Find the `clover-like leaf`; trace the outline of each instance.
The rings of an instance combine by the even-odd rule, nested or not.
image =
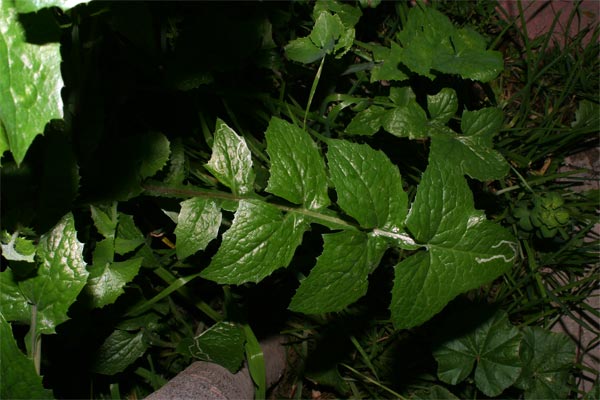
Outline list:
[[[243,195],[252,192],[253,188],[255,175],[250,151],[245,140],[234,131],[221,120],[219,118],[216,125],[212,155],[206,167],[221,183],[230,188],[235,195]]]
[[[117,329],[106,339],[98,350],[93,364],[91,368],[94,372],[106,375],[113,375],[123,371],[131,364],[144,354],[148,346],[143,339],[143,331],[133,332]]]
[[[223,235],[223,242],[209,265],[202,273],[202,277],[224,284],[241,284],[247,282],[257,282],[269,275],[278,268],[285,267],[289,264],[297,246],[301,243],[303,233],[308,229],[308,225],[299,214],[291,213],[284,214],[274,206],[258,200],[245,200],[240,202],[231,227]]]
[[[396,266],[391,306],[392,320],[396,328],[407,328],[419,325],[433,316],[458,294],[477,287],[492,280],[510,268],[516,257],[516,241],[503,227],[485,219],[484,214],[474,209],[472,194],[459,168],[448,163],[438,155],[430,154],[429,166],[423,175],[413,204],[407,216],[406,225],[412,236],[424,249],[403,260]]]
[[[296,126],[278,118],[272,118],[266,132],[267,150],[271,160],[270,176],[266,190],[295,204],[300,204],[309,209],[318,209],[326,207],[330,202],[327,192],[327,177],[324,161],[317,146],[308,133]]]
[[[318,257],[316,266],[312,270],[309,276],[302,281],[293,298],[289,307],[293,311],[305,313],[321,313],[338,311],[365,295],[368,287],[368,275],[379,263],[386,248],[385,240],[380,237],[370,237],[363,232],[347,231],[342,231],[335,233],[323,235],[324,243],[323,253]]]
[[[438,376],[442,381],[454,385],[462,381],[471,373],[474,364],[476,364],[475,377],[476,386],[485,394],[492,397],[499,395],[516,381],[521,371],[521,363],[519,357],[519,349],[521,338],[520,331],[511,324],[505,311],[497,311],[481,325],[471,332],[442,344],[433,354],[438,363]]]
[[[219,207],[215,201],[199,198],[192,198],[181,203],[181,209],[175,230],[175,234],[177,238],[176,249],[176,254],[179,259],[183,259],[195,253],[200,250],[204,250],[208,244],[217,237],[219,228],[221,224],[222,215]]]

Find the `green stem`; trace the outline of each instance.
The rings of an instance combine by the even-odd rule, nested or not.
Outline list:
[[[309,97],[304,116],[303,125],[303,129],[307,128],[306,127],[306,122],[309,110],[319,81],[321,76],[324,64],[325,58],[326,57],[323,57],[314,79],[313,82],[310,92]]]
[[[37,305],[33,303],[32,307],[31,322],[29,333],[30,334],[31,346],[31,355],[33,360],[36,373],[40,376],[41,356],[41,335],[37,334]]]

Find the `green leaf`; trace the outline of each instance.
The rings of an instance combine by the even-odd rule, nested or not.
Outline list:
[[[18,19],[17,11],[12,6],[13,2],[4,0],[0,4],[0,25],[2,29],[0,33],[0,77],[0,90],[3,94],[0,98],[0,124],[3,128],[9,148],[12,153],[17,164],[22,162],[29,147],[37,135],[42,133],[47,122],[53,119],[63,118],[63,104],[61,94],[63,84],[60,68],[61,59],[59,44],[55,43],[40,45],[31,44],[26,42],[24,30]]]
[[[325,164],[317,146],[308,133],[294,125],[278,118],[272,118],[266,132],[267,150],[271,161],[270,176],[266,190],[295,204],[300,204],[309,209],[315,210],[328,206],[330,202],[327,192],[327,178]]]
[[[333,15],[327,11],[323,11],[318,15],[313,28],[309,36],[313,43],[318,47],[325,50],[325,52],[329,53],[333,50],[335,42],[341,35],[344,30],[344,27],[338,15]]]
[[[510,322],[507,315],[504,311],[498,311],[473,331],[443,344],[433,354],[438,364],[438,376],[442,381],[454,385],[465,379],[471,372],[475,363],[477,364],[475,372],[475,383],[479,390],[491,397],[499,395],[516,381],[521,371],[521,365],[519,357],[520,333]]]
[[[94,308],[100,308],[106,305],[114,303],[119,296],[124,293],[123,287],[132,280],[137,274],[142,264],[142,258],[134,258],[119,262],[114,262],[92,265],[86,289],[91,298],[91,306]]]
[[[103,235],[106,238],[114,238],[118,222],[117,206],[117,202],[113,202],[109,205],[90,205],[91,214],[94,224],[99,233]]]
[[[115,252],[120,255],[123,255],[134,250],[144,243],[145,240],[143,235],[136,225],[132,216],[127,214],[119,213],[118,216],[118,222],[114,246],[115,246]]]
[[[0,246],[2,250],[2,255],[6,260],[13,261],[17,261],[34,262],[36,248],[32,241],[19,236],[19,232],[18,231],[12,234],[8,243],[1,243]]]
[[[436,400],[440,399],[449,400],[460,400],[455,395],[443,387],[438,385],[428,385],[428,388],[420,389],[412,393],[409,399],[412,400]]]
[[[10,324],[6,321],[3,313],[0,313],[0,348],[0,383],[0,398],[5,399],[48,399],[53,398],[52,391],[45,389],[42,384],[42,378],[36,373],[34,365],[31,359],[21,352],[14,338]]]
[[[353,28],[359,21],[362,15],[361,10],[347,3],[340,2],[335,0],[318,0],[313,9],[313,18],[317,19],[320,14],[325,11],[330,11],[337,15],[345,28]]]
[[[402,230],[407,211],[407,196],[403,189],[400,173],[383,152],[375,150],[365,144],[357,144],[342,140],[331,140],[328,145],[327,157],[332,181],[338,195],[337,203],[346,213],[356,219],[363,228],[376,228],[394,233],[398,233]]]
[[[263,352],[259,342],[250,325],[244,323],[243,328],[246,341],[245,346],[246,356],[248,364],[248,369],[252,379],[256,388],[255,397],[257,399],[264,399],[266,394],[266,366]]]
[[[43,8],[55,7],[59,7],[63,10],[67,10],[72,8],[80,4],[87,3],[91,0],[20,0],[16,2],[15,1],[18,12],[23,13],[28,13],[38,11]]]
[[[556,398],[566,398],[570,389],[569,383],[570,371],[575,360],[576,345],[568,336],[551,332],[539,327],[524,327],[523,332],[523,339],[520,354],[523,370],[515,386],[525,390],[525,399]]]
[[[337,233],[323,235],[324,243],[323,253],[318,257],[316,266],[312,270],[309,276],[302,281],[293,298],[289,307],[289,310],[310,314],[339,311],[366,294],[368,286],[368,275],[379,263],[386,247],[377,242],[384,239],[370,236],[362,232],[342,231]]]
[[[505,176],[509,169],[509,165],[500,153],[493,149],[493,137],[498,133],[502,123],[502,112],[495,108],[486,108],[471,112],[466,110],[463,114],[461,124],[463,135],[458,135],[446,127],[438,128],[432,135],[431,153],[436,157],[446,158],[447,162],[461,166],[463,173],[482,181],[500,179]]]
[[[427,95],[427,101],[428,109],[431,119],[441,124],[445,124],[455,115],[458,110],[458,100],[455,90],[448,88],[444,88],[435,95]]]
[[[407,137],[411,139],[424,138],[428,136],[428,122],[426,113],[418,104],[415,99],[410,99],[405,106],[400,106],[388,111],[383,120],[383,128],[388,132],[399,137]]]
[[[181,209],[175,230],[175,234],[177,238],[176,247],[176,253],[178,258],[182,260],[200,250],[204,250],[209,243],[217,237],[219,228],[221,223],[222,215],[219,207],[215,201],[199,198],[191,198],[181,203]]]
[[[395,278],[392,294],[391,310],[393,323],[398,329],[416,326],[426,321],[438,312],[458,294],[477,287],[494,279],[511,267],[516,257],[516,243],[514,238],[502,227],[485,219],[484,214],[474,209],[472,194],[459,168],[446,162],[446,159],[434,158],[434,154],[430,154],[429,166],[423,175],[413,204],[407,218],[406,225],[416,242],[426,248],[401,261],[395,268]]]
[[[597,104],[588,100],[582,100],[579,104],[579,106],[575,114],[575,120],[571,124],[571,128],[585,128],[596,129],[600,124],[600,105]]]
[[[55,327],[68,319],[67,312],[71,304],[74,303],[79,293],[86,283],[88,274],[83,256],[83,244],[77,240],[77,232],[75,228],[73,215],[69,213],[62,218],[51,231],[41,236],[37,252],[37,258],[40,265],[37,272],[37,276],[19,281],[18,285],[21,292],[31,307],[35,307],[37,314],[36,327],[36,334],[50,334],[55,332]]]
[[[238,325],[228,322],[219,322],[214,325],[191,340],[182,342],[177,348],[185,354],[188,354],[198,359],[218,364],[226,368],[232,373],[236,373],[239,369],[244,359],[246,338],[243,329]]]
[[[293,213],[282,215],[281,211],[272,205],[256,200],[249,200],[240,202],[231,227],[223,235],[222,244],[209,265],[202,273],[202,277],[224,284],[241,284],[247,282],[258,282],[280,267],[285,267],[289,264],[297,246],[301,243],[303,233],[308,229],[308,225],[301,216]]]
[[[309,37],[303,37],[291,41],[284,47],[286,55],[290,60],[308,64],[320,59],[326,55],[326,52],[318,47],[311,41]]]
[[[245,140],[234,132],[230,127],[225,124],[222,120],[218,119],[216,126],[212,155],[206,167],[221,183],[230,188],[235,195],[244,195],[253,192],[254,179],[255,177],[251,155]]]
[[[25,324],[31,324],[31,308],[26,298],[20,290],[17,279],[14,275],[12,270],[8,268],[4,271],[0,272],[0,314],[2,314],[7,321],[16,321]]]
[[[353,118],[345,129],[345,133],[351,135],[372,135],[378,132],[382,125],[383,116],[386,115],[386,110],[382,107],[373,105],[366,109],[357,113]]]
[[[399,65],[402,61],[402,48],[396,43],[392,42],[390,48],[378,47],[374,51],[374,58],[378,63],[372,68],[370,81],[373,82],[380,80],[395,81],[403,81],[408,79],[407,75],[399,69]]]
[[[114,375],[125,370],[131,364],[144,354],[148,346],[143,339],[143,331],[133,333],[123,330],[115,330],[104,342],[98,350],[95,361],[92,366],[92,371],[106,375]]]

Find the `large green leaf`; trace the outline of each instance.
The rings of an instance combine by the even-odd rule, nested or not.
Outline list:
[[[117,329],[106,339],[97,352],[96,357],[92,366],[92,371],[106,375],[113,375],[123,371],[131,364],[144,354],[148,346],[143,339],[143,331],[131,332]]]
[[[330,202],[327,192],[327,178],[324,161],[317,146],[308,133],[294,125],[278,118],[272,118],[266,132],[267,150],[271,160],[270,176],[266,190],[295,204],[300,204],[309,209],[317,209],[326,207]]]
[[[380,237],[370,237],[362,232],[346,231],[323,235],[324,243],[323,253],[318,257],[316,266],[312,270],[309,276],[302,281],[289,306],[291,310],[309,314],[338,311],[360,298],[367,292],[368,284],[368,275],[379,263],[386,248],[384,239]]]
[[[31,323],[31,313],[35,312],[35,334],[50,334],[55,332],[55,327],[68,319],[67,312],[70,306],[74,302],[87,280],[88,274],[83,256],[83,244],[78,241],[73,216],[69,213],[63,217],[51,231],[41,236],[37,251],[37,257],[39,264],[36,276],[15,282],[13,276],[6,271],[2,273],[2,289],[8,292],[2,294],[2,306],[3,312],[8,320],[15,320],[25,323]]]
[[[431,153],[429,165],[422,177],[414,202],[408,215],[406,225],[416,242],[426,248],[400,262],[395,269],[395,278],[392,294],[391,310],[393,323],[398,328],[407,328],[416,326],[426,321],[442,309],[449,301],[462,292],[475,288],[494,279],[510,268],[516,257],[516,243],[514,238],[502,227],[485,219],[484,214],[474,209],[472,194],[459,168],[442,160],[433,158]]]
[[[289,264],[297,246],[301,243],[303,233],[308,229],[308,225],[300,215],[293,213],[283,214],[278,208],[258,200],[240,201],[231,227],[223,235],[222,244],[209,265],[202,273],[202,277],[224,284],[241,284],[247,282],[257,282],[269,275],[278,268],[285,267]]]
[[[13,6],[13,1],[3,0],[0,3],[0,70],[0,94],[0,124],[4,133],[2,142],[6,141],[5,145],[0,145],[0,152],[6,150],[7,144],[17,164],[21,163],[35,136],[42,133],[47,122],[52,119],[63,118],[63,104],[61,96],[61,90],[63,86],[60,69],[61,57],[58,43],[50,43],[42,45],[35,45],[26,42],[25,33],[18,19],[17,11]]]
[[[228,322],[218,322],[195,338],[182,341],[178,346],[178,350],[184,354],[190,355],[198,359],[216,363],[226,368],[233,373],[238,371],[244,359],[246,338],[243,329],[238,325]]]
[[[507,314],[503,311],[498,311],[473,331],[444,343],[432,353],[438,362],[438,376],[442,381],[454,385],[465,379],[471,372],[476,362],[475,379],[476,386],[487,396],[497,396],[516,381],[521,371],[521,363],[519,358],[520,332],[509,322]]]
[[[212,155],[206,167],[221,183],[230,188],[235,195],[243,195],[253,191],[254,179],[255,177],[251,155],[245,140],[237,134],[221,120],[217,120]]]
[[[175,234],[177,238],[176,247],[176,254],[179,259],[183,259],[195,253],[200,250],[204,250],[211,241],[217,237],[219,228],[221,224],[222,215],[219,207],[215,201],[199,198],[193,198],[182,202],[177,225],[175,229]]]
[[[493,138],[500,130],[503,119],[503,113],[498,108],[486,108],[476,111],[465,111],[462,116],[461,127],[463,134],[459,136],[449,129],[439,129],[432,134],[432,140],[431,151],[435,157],[446,157],[447,163],[461,166],[462,171],[473,178],[483,181],[487,180],[500,179],[505,176],[508,171],[509,166],[501,154],[493,149]]]
[[[550,332],[542,328],[536,327],[524,327],[523,332],[523,339],[520,352],[523,370],[515,386],[525,390],[525,399],[555,398],[566,398],[569,392],[569,381],[570,373],[575,357],[575,343],[568,337],[564,335]]]
[[[48,399],[53,398],[51,391],[44,388],[42,384],[42,379],[36,372],[32,360],[20,351],[14,338],[10,324],[5,319],[3,313],[0,314],[0,398],[5,399]]]

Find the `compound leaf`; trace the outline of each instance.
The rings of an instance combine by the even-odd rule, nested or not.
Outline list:
[[[330,202],[327,192],[327,178],[325,164],[317,146],[308,133],[296,126],[278,118],[272,118],[266,132],[267,150],[271,161],[270,176],[266,190],[295,204],[300,204],[309,209],[319,209],[328,206]]]
[[[0,98],[0,124],[3,128],[7,144],[12,153],[17,164],[21,163],[29,147],[37,135],[42,133],[47,122],[53,119],[63,118],[63,104],[61,94],[63,83],[60,69],[61,57],[58,43],[50,43],[42,45],[35,45],[26,42],[24,30],[18,19],[17,10],[12,6],[13,2],[3,0],[0,4],[0,55],[0,77],[0,90],[3,94]]]
[[[121,372],[145,353],[148,346],[143,339],[143,331],[139,331],[135,333],[117,329],[107,338],[98,350],[92,369],[94,372],[106,375],[113,375]]]
[[[36,372],[32,360],[22,353],[17,344],[14,338],[10,324],[6,321],[3,313],[0,313],[0,347],[0,383],[0,398],[5,399],[48,399],[52,398],[52,392],[44,388],[42,384],[42,378]]]
[[[289,307],[291,310],[308,314],[338,311],[365,295],[368,287],[368,275],[379,262],[386,248],[378,243],[383,238],[371,237],[362,232],[346,231],[323,235],[324,243],[323,253],[318,257],[316,266],[312,270],[309,276],[302,281],[293,298]]]
[[[177,225],[175,229],[175,234],[177,238],[176,249],[177,257],[181,260],[195,253],[200,250],[204,250],[208,244],[217,237],[222,217],[221,211],[215,201],[199,198],[193,198],[182,202]]]
[[[243,195],[252,192],[253,188],[255,175],[250,151],[244,139],[238,135],[221,120],[217,119],[212,155],[206,167],[221,183],[230,188],[235,195]]]
[[[301,243],[303,233],[308,229],[308,225],[300,215],[292,213],[284,214],[276,207],[258,200],[245,200],[240,202],[231,227],[223,235],[222,244],[209,265],[202,273],[202,277],[224,284],[241,284],[247,282],[258,282],[280,267],[285,267],[289,264],[297,246]]]
[[[443,344],[433,354],[438,363],[438,376],[442,381],[454,385],[465,379],[471,372],[476,362],[475,380],[476,386],[485,394],[491,397],[499,395],[516,381],[521,371],[521,363],[519,357],[519,349],[521,338],[520,332],[509,321],[506,312],[498,311],[472,332]]]
[[[428,167],[422,177],[415,200],[407,217],[406,225],[416,242],[426,248],[401,261],[395,268],[395,280],[392,292],[391,312],[394,325],[398,328],[407,328],[419,325],[437,313],[451,300],[460,293],[477,287],[494,279],[511,267],[516,255],[516,243],[513,237],[499,225],[486,220],[484,215],[474,209],[472,194],[459,168],[435,158],[431,153]]]

